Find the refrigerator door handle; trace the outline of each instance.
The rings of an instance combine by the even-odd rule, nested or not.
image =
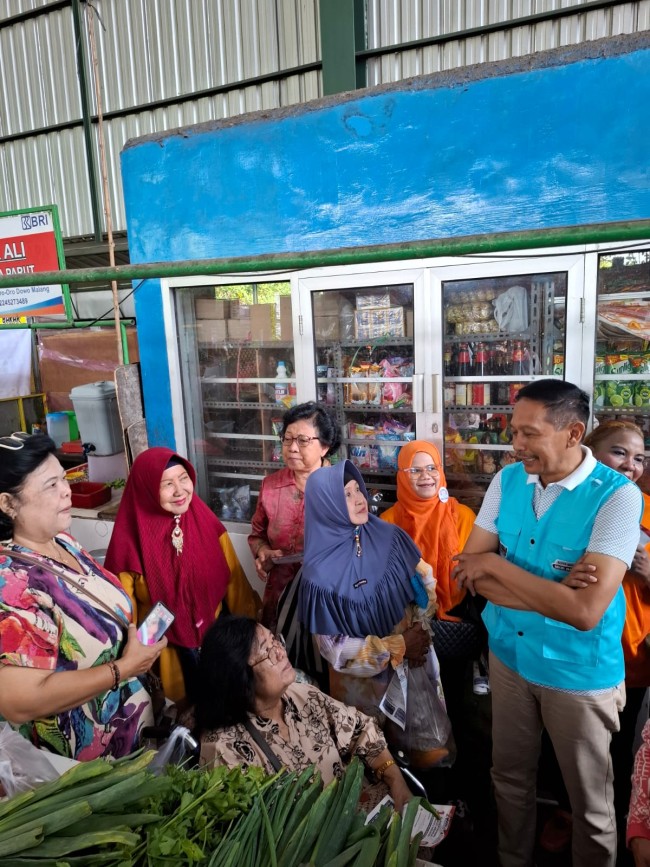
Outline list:
[[[437,414],[438,412],[438,403],[439,385],[439,381],[440,375],[436,373],[431,374],[431,401],[432,413]]]
[[[420,413],[424,411],[424,374],[413,374],[412,383],[413,381],[413,411],[416,413]]]

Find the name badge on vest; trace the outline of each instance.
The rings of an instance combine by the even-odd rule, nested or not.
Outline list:
[[[568,573],[570,573],[575,563],[563,560],[557,559],[550,565],[554,569]]]

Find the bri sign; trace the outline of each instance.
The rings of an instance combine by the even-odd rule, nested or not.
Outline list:
[[[0,213],[0,277],[9,278],[13,275],[27,275],[47,271],[56,271],[64,267],[61,236],[58,221],[58,213],[55,205],[42,208]],[[58,317],[69,314],[68,287],[57,284],[47,284],[22,287],[0,287],[0,322],[8,324],[20,323],[26,323],[25,317]]]

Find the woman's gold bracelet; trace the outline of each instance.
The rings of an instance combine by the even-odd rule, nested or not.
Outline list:
[[[114,661],[109,661],[107,664],[112,674],[113,678],[113,684],[110,691],[117,691],[120,685],[121,679],[120,671],[117,665]]]
[[[395,760],[391,758],[382,763],[378,768],[374,769],[374,773],[377,779],[381,781],[383,780],[386,770],[390,767],[396,764]]]

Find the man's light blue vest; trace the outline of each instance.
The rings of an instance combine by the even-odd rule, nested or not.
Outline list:
[[[625,600],[621,586],[597,626],[589,631],[581,631],[569,625],[532,612],[519,611],[488,603],[482,615],[489,633],[490,648],[501,661],[528,681],[545,686],[573,690],[592,690],[614,687],[624,679],[624,663],[621,640],[625,616]],[[521,463],[505,467],[501,475],[501,504],[497,525],[501,556],[537,576],[558,582],[567,576],[572,566],[586,551],[598,510],[617,488],[629,482],[624,476],[598,462],[591,474],[573,490],[564,489],[558,498],[538,521],[533,510],[534,484],[527,484],[527,474]]]

